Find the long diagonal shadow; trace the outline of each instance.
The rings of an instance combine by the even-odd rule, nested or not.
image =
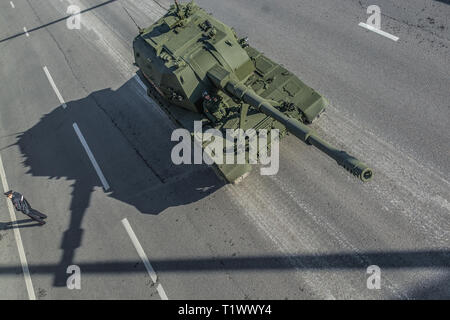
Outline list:
[[[438,278],[432,278],[428,281],[419,283],[407,290],[408,297],[419,299],[450,299],[450,289],[448,285],[450,278],[450,250],[419,250],[415,251],[367,252],[358,253],[310,254],[260,256],[230,257],[203,257],[160,259],[151,259],[152,266],[158,274],[169,273],[184,273],[242,272],[254,271],[255,272],[295,270],[300,271],[333,271],[363,270],[364,274],[369,264],[376,264],[383,270],[397,270],[402,269],[406,270],[425,269],[438,270],[443,275]],[[128,274],[145,272],[143,264],[140,260],[131,260],[129,261],[105,261],[83,262],[76,263],[83,274]],[[33,274],[53,274],[61,265],[45,264],[29,266]],[[18,266],[12,265],[10,266],[0,266],[0,275],[15,274]],[[365,258],[365,263],[361,262],[360,256]]]
[[[203,257],[160,259],[151,259],[152,266],[159,273],[165,273],[184,272],[188,273],[203,272],[247,271],[300,270],[319,270],[317,271],[364,269],[371,264],[375,264],[384,270],[391,269],[421,269],[425,268],[450,271],[450,250],[419,250],[415,251],[406,251],[347,253],[321,254],[305,254],[233,257]],[[137,263],[142,265],[141,261],[135,260],[117,262],[113,261],[103,261],[83,262],[77,263],[83,273],[98,274],[115,273],[113,274],[143,272],[142,268],[137,268]],[[31,265],[33,274],[52,274],[59,265],[47,264]],[[0,266],[0,274],[10,274],[16,271],[16,266]],[[368,262],[361,262],[360,256],[365,258]]]
[[[73,15],[69,15],[64,17],[50,22],[37,27],[31,29],[26,32],[20,32],[14,35],[5,38],[0,40],[0,43],[2,43],[19,37],[24,35],[28,32],[29,34],[33,32],[47,27],[54,24],[61,22],[70,18],[74,16]],[[119,1],[117,0],[111,0],[104,2],[84,10],[80,11],[80,15],[84,13],[98,8],[116,1]]]

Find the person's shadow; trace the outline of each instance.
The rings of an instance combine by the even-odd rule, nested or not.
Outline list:
[[[16,228],[27,228],[31,227],[42,226],[34,220],[30,218],[27,219],[22,219],[14,221],[11,221],[6,223],[0,222],[0,230],[4,231]]]
[[[109,196],[133,206],[143,214],[159,214],[169,207],[183,205],[195,202],[213,193],[225,184],[210,167],[203,165],[174,165],[171,159],[171,151],[176,142],[171,141],[172,127],[162,120],[157,110],[150,110],[156,106],[151,105],[136,80],[132,78],[116,90],[105,89],[94,92],[84,98],[67,103],[67,108],[58,107],[43,116],[34,126],[17,136],[17,143],[24,159],[22,164],[28,169],[27,173],[33,176],[48,177],[48,179],[61,179],[73,181],[70,208],[70,224],[62,236],[61,247],[63,251],[59,266],[55,272],[54,286],[66,286],[66,267],[72,264],[76,249],[81,246],[83,234],[83,219],[90,202],[91,195],[95,188],[102,185],[73,127],[74,122],[78,125],[110,185]],[[120,150],[117,142],[105,136],[104,132],[111,132],[127,146]],[[139,159],[140,172],[136,172],[136,158]],[[111,150],[118,151],[113,154],[108,154]],[[52,213],[46,212],[51,220]],[[135,160],[127,162],[128,157]]]

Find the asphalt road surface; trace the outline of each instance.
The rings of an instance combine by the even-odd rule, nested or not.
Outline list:
[[[110,0],[13,0],[0,2],[0,154],[4,170],[1,184],[24,194],[34,208],[48,215],[48,223],[41,228],[17,212],[17,226],[11,223],[11,213],[5,198],[0,206],[0,299],[243,299],[387,299],[450,298],[450,5],[449,1],[417,0],[380,1],[334,0],[197,0],[200,5],[234,28],[240,36],[247,35],[252,45],[289,69],[331,101],[326,113],[313,125],[323,137],[373,166],[375,177],[364,185],[319,152],[290,136],[281,142],[279,174],[262,177],[256,169],[239,185],[225,185],[207,165],[176,166],[170,161],[172,123],[156,106],[136,79],[131,44],[138,30],[123,10],[124,6],[142,27],[156,21],[170,4],[168,0]],[[397,42],[357,25],[369,18],[366,9],[371,3],[381,6],[381,29],[400,38]],[[81,271],[81,290],[67,288],[68,266],[77,265]],[[81,7],[81,30],[67,27],[69,4]],[[381,272],[380,290],[367,288],[368,266],[377,265]],[[100,178],[73,126],[77,124],[105,180]],[[151,265],[146,267],[143,252]]]

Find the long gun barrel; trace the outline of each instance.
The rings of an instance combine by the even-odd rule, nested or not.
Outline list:
[[[177,11],[179,14],[181,10],[180,9],[180,5],[178,1],[179,0],[174,0],[175,5],[177,9]]]
[[[314,146],[335,160],[339,165],[343,167],[352,174],[363,181],[367,181],[371,179],[373,175],[372,169],[362,162],[347,153],[332,146],[316,135],[313,130],[297,120],[290,118],[274,107],[265,99],[260,96],[253,90],[230,78],[228,72],[219,66],[215,66],[208,72],[208,76],[217,87],[222,88],[235,97],[254,107],[261,112],[273,118],[283,124],[287,130],[298,138],[306,143]]]

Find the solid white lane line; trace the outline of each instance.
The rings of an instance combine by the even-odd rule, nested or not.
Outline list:
[[[20,233],[20,229],[18,227],[17,220],[14,209],[11,202],[7,199],[7,203],[9,211],[15,238],[19,254],[19,256],[23,272],[27,290],[28,296],[30,300],[36,300],[36,298],[32,282],[24,249],[23,244]],[[5,192],[10,190],[8,184],[1,156],[0,157],[0,174],[3,187]]]
[[[394,41],[400,40],[399,39],[399,38],[393,35],[381,30],[374,27],[365,23],[361,22],[360,21],[359,26],[360,26],[369,30],[377,33]]]
[[[145,266],[149,275],[155,285],[157,282],[157,275],[149,261],[147,256],[144,251],[133,230],[131,226],[125,217],[121,222],[125,228],[134,246]],[[157,290],[162,300],[169,300],[160,282],[157,286]]]
[[[135,75],[134,77],[135,79],[142,88],[146,91],[147,91],[147,87],[142,81],[139,77],[140,76]]]
[[[77,124],[73,122],[73,127],[77,135],[87,154],[103,186],[105,191],[108,191],[110,187],[99,166],[88,145],[86,141]]]
[[[67,106],[55,83],[47,67],[45,66],[44,65],[43,69],[54,91],[60,102],[63,107],[64,108],[68,107]]]
[[[29,37],[29,34],[26,27],[23,28],[23,29],[26,35],[26,37]]]
[[[11,1],[10,0],[10,4],[13,9],[15,8],[15,6],[13,2]]]

